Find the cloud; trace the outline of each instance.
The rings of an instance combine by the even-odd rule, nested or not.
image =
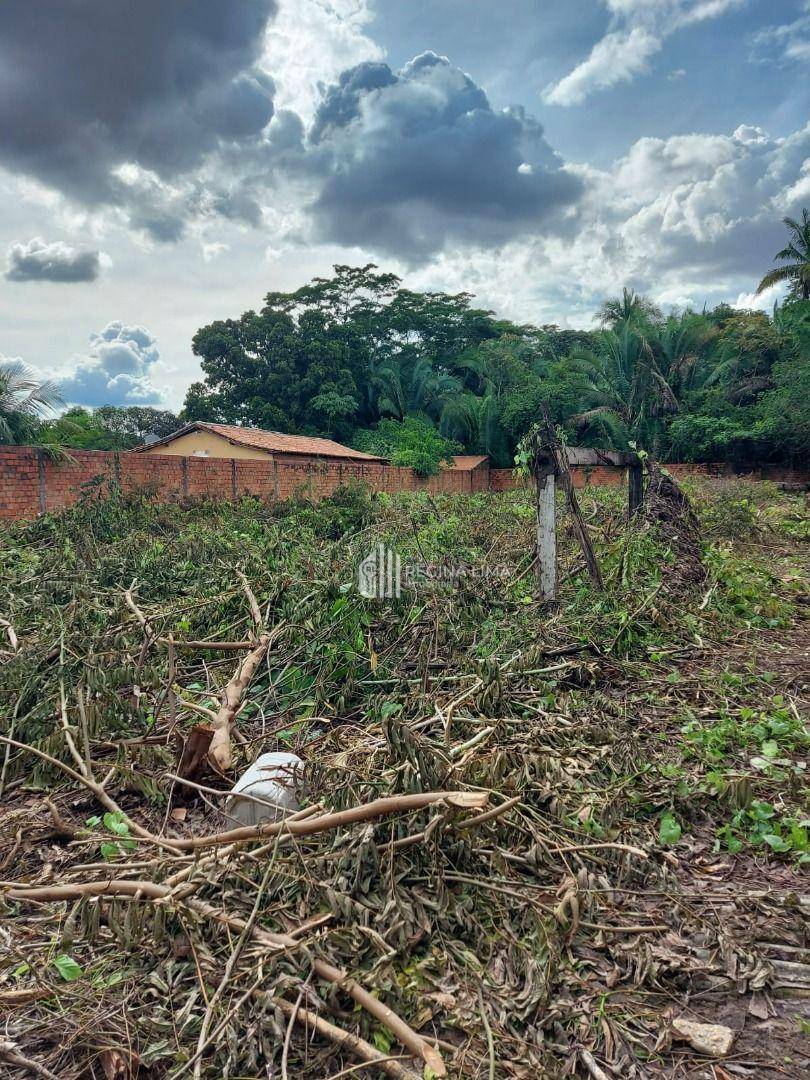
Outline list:
[[[807,199],[801,184],[810,181],[810,124],[785,138],[773,138],[757,127],[742,125],[730,135],[694,134],[663,139],[640,139],[605,171],[576,165],[585,193],[577,209],[580,227],[574,236],[534,235],[515,239],[501,251],[472,251],[451,245],[423,268],[409,276],[409,287],[474,292],[478,302],[518,321],[551,322],[593,327],[592,316],[604,297],[619,294],[625,284],[652,296],[660,305],[700,308],[724,301],[744,306],[771,307],[779,289],[752,302],[753,291],[787,237],[780,218],[786,214],[798,216]]]
[[[810,157],[810,124],[786,138],[772,139],[760,128],[741,124],[731,136],[703,135],[675,136],[668,139],[640,139],[606,174],[590,174],[589,205],[584,214],[593,213],[607,226],[619,260],[618,264],[645,289],[661,289],[662,279],[686,278],[716,284],[761,276],[783,239],[780,217],[800,211],[801,178],[807,174]]]
[[[337,80],[341,72],[365,61],[384,60],[384,50],[367,35],[366,31],[375,18],[375,0],[288,0],[279,4],[278,15],[268,24],[262,64],[275,76],[278,88],[275,101],[278,110],[291,110],[309,124],[320,102],[322,87]]]
[[[82,4],[54,4],[49,0],[28,0],[23,4],[0,4],[0,163],[56,189],[83,205],[145,206],[136,224],[167,240],[175,238],[179,230],[155,191],[147,193],[122,181],[117,169],[131,163],[165,183],[198,168],[217,148],[257,140],[273,116],[275,83],[259,64],[265,28],[276,12],[276,0],[146,0],[122,6],[105,0],[82,0]]]
[[[542,94],[545,103],[563,106],[579,105],[596,92],[627,82],[650,71],[649,61],[661,50],[664,40],[679,29],[703,21],[718,17],[746,0],[603,0],[611,15],[609,30],[593,47],[589,56],[559,81],[546,87]]]
[[[798,18],[788,23],[771,26],[756,33],[752,39],[754,60],[777,64],[786,62],[810,63],[810,0],[806,0],[799,6],[802,13]]]
[[[160,359],[157,341],[145,327],[124,325],[121,321],[113,321],[98,333],[91,335],[89,352],[85,355],[74,359],[71,370],[59,380],[59,389],[67,403],[96,407],[104,405],[150,405],[161,403],[163,393],[151,382],[153,371]]]
[[[302,5],[268,0],[147,0],[127,8],[126,20],[109,0],[81,0],[81,18],[74,5],[31,0],[24,5],[0,5],[0,165],[60,194],[89,214],[88,225],[100,229],[119,222],[159,243],[175,244],[192,229],[198,242],[212,223],[272,228],[274,243],[295,236],[312,240],[373,249],[415,265],[453,239],[496,248],[524,228],[555,230],[574,227],[569,212],[582,186],[547,143],[539,124],[521,109],[493,110],[483,89],[446,59],[426,52],[399,71],[391,70],[364,32],[372,17],[370,0],[302,0]],[[319,46],[300,69],[296,64],[306,35],[295,21],[299,13]],[[279,109],[271,64],[290,82]],[[336,72],[336,61],[354,58],[364,51],[370,57]],[[335,81],[314,87],[316,68]],[[294,56],[280,57],[295,39]]]
[[[543,97],[546,103],[566,106],[580,104],[595,91],[611,87],[619,83],[632,81],[637,75],[646,73],[650,70],[648,60],[661,49],[661,40],[644,29],[637,26],[628,32],[620,31],[609,33],[593,46],[590,56],[561,80],[544,91]]]
[[[13,243],[8,250],[6,279],[15,282],[44,281],[65,283],[88,282],[96,280],[100,272],[101,260],[99,251],[73,247],[61,241],[49,243],[36,236],[27,243]]]
[[[566,226],[566,214],[581,195],[581,185],[545,140],[541,126],[520,108],[493,111],[484,91],[445,58],[426,51],[396,73],[386,64],[368,61],[342,73],[337,83],[326,88],[301,159],[302,171],[319,179],[320,188],[310,207],[318,239],[382,251],[415,266],[452,240],[480,246],[499,246],[526,229],[558,231]]]

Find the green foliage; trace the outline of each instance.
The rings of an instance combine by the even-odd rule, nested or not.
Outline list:
[[[81,967],[73,958],[66,954],[59,954],[53,959],[52,964],[64,981],[69,982],[75,981],[81,977],[83,973]]]
[[[48,380],[39,380],[35,372],[19,360],[9,360],[0,363],[0,444],[18,445],[32,442],[37,439],[40,418],[58,408],[63,401],[56,385]]]
[[[182,424],[172,412],[148,407],[128,407],[104,406],[94,410],[78,407],[70,408],[58,418],[42,424],[37,433],[37,439],[45,444],[72,449],[105,450],[127,450],[142,443],[149,437],[160,439],[176,430]]]
[[[388,458],[393,465],[412,468],[419,476],[435,475],[443,462],[451,462],[454,454],[462,449],[457,442],[443,437],[429,421],[419,416],[408,416],[401,421],[391,419],[381,420],[374,430],[358,432],[354,440],[354,447],[365,452]]]
[[[746,461],[797,458],[808,451],[810,304],[795,301],[776,311],[772,320],[760,312],[736,311],[724,305],[702,316],[689,311],[664,318],[649,300],[626,290],[622,298],[606,301],[598,315],[605,329],[593,332],[515,326],[470,308],[468,295],[420,294],[400,289],[398,279],[370,267],[337,267],[333,279],[319,279],[293,293],[269,295],[261,313],[209,325],[196,335],[194,345],[207,380],[189,388],[182,419],[222,420],[364,442],[382,419],[403,421],[415,415],[469,452],[488,453],[496,466],[507,467],[520,440],[545,405],[575,444],[626,448],[630,440],[669,459]]]
[[[114,812],[107,812],[101,817],[95,815],[86,820],[86,824],[88,828],[94,829],[101,825],[109,832],[119,839],[113,841],[107,840],[101,842],[99,849],[103,859],[111,860],[123,854],[133,852],[138,848],[135,841],[131,839],[129,825],[119,810]]]
[[[317,537],[335,540],[365,527],[373,517],[377,498],[366,486],[360,483],[352,483],[338,488],[332,494],[321,499],[317,502],[312,502],[302,493],[300,497],[280,502],[275,509],[278,516],[299,521]]]
[[[332,278],[318,279],[291,293],[269,293],[261,311],[211,323],[196,333],[193,344],[206,380],[190,386],[181,419],[241,423],[295,433],[322,435],[365,446],[383,421],[403,422],[415,417],[469,453],[488,453],[496,467],[509,467],[518,444],[545,406],[573,444],[626,449],[630,441],[666,460],[795,460],[807,453],[810,424],[810,302],[794,300],[769,316],[724,305],[703,314],[687,311],[664,316],[650,299],[625,289],[621,297],[606,300],[596,315],[603,329],[590,331],[516,325],[472,307],[469,294],[418,293],[402,288],[398,277],[365,267],[336,266]]]
[[[664,846],[673,846],[680,840],[682,833],[682,829],[680,824],[672,813],[666,813],[661,816],[659,831],[659,841]]]
[[[783,854],[792,852],[798,855],[802,863],[810,861],[808,835],[809,820],[780,815],[771,803],[761,800],[753,800],[750,806],[737,810],[729,822],[718,831],[718,845],[733,853],[739,852],[747,842],[754,847],[765,847],[775,853]]]
[[[793,299],[810,300],[810,213],[804,208],[800,221],[786,216],[783,221],[789,232],[789,243],[774,256],[775,260],[781,261],[784,265],[773,270],[764,276],[758,287],[758,294],[778,283],[787,281],[790,285],[790,294]]]

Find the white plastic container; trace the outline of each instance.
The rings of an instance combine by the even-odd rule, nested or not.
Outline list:
[[[262,822],[276,821],[299,809],[298,795],[303,778],[303,761],[292,753],[266,753],[259,756],[238,780],[225,804],[225,811],[232,827],[257,825]]]

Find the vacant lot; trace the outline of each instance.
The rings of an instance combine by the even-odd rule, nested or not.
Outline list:
[[[377,497],[349,490],[319,504],[159,507],[137,500],[87,501],[64,516],[4,530],[0,555],[0,751],[2,802],[0,813],[0,1073],[15,1077],[328,1077],[363,1075],[482,1077],[798,1077],[808,1072],[807,864],[810,856],[802,677],[809,669],[806,502],[764,485],[721,483],[690,488],[700,527],[646,517],[627,529],[621,492],[587,492],[582,505],[607,586],[594,593],[564,518],[560,529],[562,602],[552,611],[533,600],[532,509],[524,495]],[[220,793],[263,750],[292,750],[307,762],[300,826],[194,847],[191,840],[230,830]],[[203,792],[175,781],[180,753],[194,724],[207,723],[247,649],[214,649],[210,642],[255,642],[271,636],[237,714],[231,775],[199,775]],[[358,564],[381,541],[397,549],[406,572],[401,598],[366,600],[356,590]],[[683,1019],[726,1026],[735,1040],[716,1063],[684,1034]],[[403,798],[336,819],[325,816],[391,796]]]

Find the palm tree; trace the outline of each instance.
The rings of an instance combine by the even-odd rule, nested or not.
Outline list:
[[[566,421],[585,441],[606,437],[619,444],[629,438],[656,449],[660,433],[660,417],[680,411],[680,394],[688,387],[690,374],[697,360],[697,347],[706,328],[689,316],[681,320],[671,320],[661,333],[653,333],[653,328],[640,329],[627,320],[619,324],[619,329],[601,331],[595,351],[577,349],[562,363],[569,374],[575,376],[579,383],[580,400],[586,407]]]
[[[802,210],[801,222],[789,217],[784,217],[783,222],[791,234],[791,239],[787,246],[777,253],[773,258],[787,264],[772,270],[763,277],[757,289],[757,295],[775,284],[782,282],[790,282],[790,295],[795,299],[810,300],[810,214],[806,208]]]
[[[663,378],[673,399],[680,405],[681,397],[693,387],[697,370],[707,344],[714,334],[714,330],[708,319],[692,312],[687,312],[680,316],[670,315],[652,342],[656,362],[653,371],[653,379]]]
[[[499,424],[498,403],[495,393],[487,392],[483,397],[465,390],[448,397],[442,410],[439,427],[442,435],[458,442],[469,452],[485,454],[495,457],[500,457],[503,434]]]
[[[632,327],[637,330],[648,328],[650,324],[661,318],[661,311],[649,298],[636,293],[633,289],[624,288],[622,298],[616,297],[605,300],[594,318],[603,326],[618,330],[622,327]]]
[[[0,443],[11,444],[21,444],[35,436],[38,418],[56,409],[64,402],[56,385],[49,380],[40,382],[36,377],[36,373],[19,359],[0,363]]]
[[[413,361],[407,357],[388,362],[378,369],[371,379],[376,393],[376,407],[380,415],[389,416],[401,421],[409,414],[423,413],[437,420],[446,401],[461,391],[461,382],[448,372],[434,367],[430,357],[419,357]]]

